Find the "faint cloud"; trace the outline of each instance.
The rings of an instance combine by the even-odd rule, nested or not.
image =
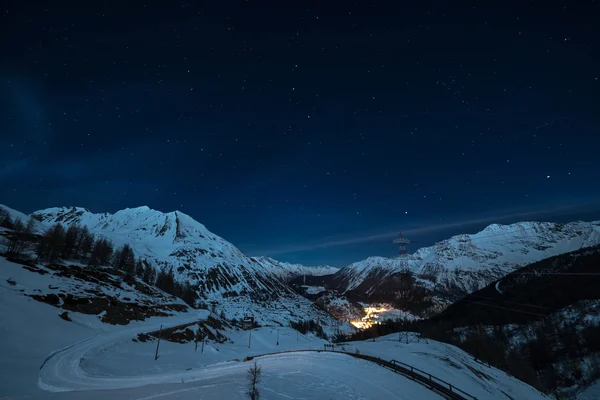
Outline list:
[[[462,220],[440,224],[431,224],[425,223],[420,227],[410,228],[401,230],[404,235],[409,236],[425,235],[463,228],[471,226],[505,222],[508,221],[521,221],[528,218],[556,216],[585,207],[595,206],[596,207],[600,206],[598,203],[579,203],[559,206],[541,211],[540,210],[515,212],[515,211],[506,210],[502,213],[493,216]],[[397,235],[400,229],[396,229],[388,231],[374,234],[358,234],[354,236],[348,237],[329,238],[319,242],[298,245],[282,246],[275,248],[262,250],[261,254],[270,256],[315,250],[328,247],[341,246],[379,241],[386,239],[390,239]]]

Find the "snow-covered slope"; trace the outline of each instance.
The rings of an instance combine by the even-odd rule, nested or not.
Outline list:
[[[124,328],[131,329],[138,326],[158,325],[166,320],[173,321],[194,321],[195,315],[201,312],[206,314],[207,310],[192,310],[180,300],[141,282],[133,286],[122,281],[109,267],[86,277],[81,274],[81,267],[73,266],[68,269],[55,265],[53,270],[31,262],[26,264],[11,262],[0,255],[0,315],[2,319],[0,332],[3,342],[0,346],[0,373],[2,377],[0,388],[0,398],[40,398],[33,395],[41,365],[53,351],[100,334],[117,331]],[[0,243],[0,253],[4,249]]]
[[[289,350],[323,350],[324,341],[311,334],[303,335],[289,328],[262,327],[247,331],[230,328],[223,330],[229,340],[221,342],[211,341],[195,350],[193,342],[181,344],[162,340],[159,349],[156,340],[140,341],[138,334],[205,319],[209,313],[205,310],[193,310],[162,317],[156,316],[124,326],[104,324],[95,316],[72,312],[70,322],[60,318],[55,307],[35,300],[26,294],[33,292],[47,293],[58,282],[69,278],[50,273],[40,274],[0,258],[0,315],[8,316],[0,326],[0,372],[3,376],[0,395],[11,398],[60,399],[130,399],[171,398],[184,399],[213,398],[244,399],[247,382],[246,373],[252,362],[243,362],[244,357]],[[264,398],[409,399],[439,399],[439,395],[405,377],[369,362],[330,352],[299,352],[257,358],[258,365],[262,367],[263,379],[259,387]],[[481,399],[498,399],[503,391],[514,398],[543,399],[538,392],[501,372],[474,362],[467,354],[451,346],[435,342],[400,344],[394,335],[374,342],[355,342],[344,345],[347,351],[354,352],[354,347],[364,354],[408,362],[449,382]],[[9,277],[16,281],[16,285],[4,284]],[[76,282],[63,282],[61,286],[65,287]],[[157,348],[160,356],[155,359]]]
[[[539,260],[585,247],[600,244],[600,221],[590,222],[577,221],[566,224],[546,222],[521,222],[509,225],[500,225],[494,224],[475,234],[461,234],[437,243],[430,247],[422,248],[413,254],[400,258],[392,259],[380,257],[371,257],[343,268],[335,274],[335,281],[342,292],[354,291],[363,295],[372,296],[395,290],[393,279],[406,268],[417,278],[417,283],[428,289],[432,293],[451,301],[482,288],[497,279],[518,268]]]
[[[600,398],[600,381],[597,381],[597,382],[593,384],[577,395],[576,399],[579,400],[596,400]]]
[[[114,214],[96,214],[82,208],[72,207],[52,208],[35,212],[31,215],[47,224],[60,223],[66,225],[74,224],[85,225],[92,233],[106,237],[118,245],[129,243],[137,256],[146,259],[161,269],[172,268],[176,279],[180,281],[187,281],[199,287],[201,296],[206,299],[222,298],[225,293],[229,296],[243,294],[257,294],[288,292],[287,287],[269,272],[270,265],[262,265],[248,257],[230,243],[209,231],[205,226],[180,211],[165,213],[145,207],[120,210]]]
[[[251,258],[285,281],[287,281],[300,276],[321,276],[334,274],[339,271],[339,269],[331,266],[321,266],[311,267],[298,264],[294,264],[278,261],[271,258],[262,256],[263,257],[253,257]]]
[[[322,319],[326,324],[335,325],[332,317],[315,307],[311,302],[296,294],[281,279],[295,272],[297,267],[267,259],[258,260],[246,256],[232,244],[209,231],[205,226],[180,211],[165,213],[144,207],[121,210],[113,214],[95,214],[86,209],[77,207],[59,207],[34,212],[31,216],[47,225],[58,223],[65,225],[77,224],[87,226],[91,233],[108,238],[117,246],[128,242],[133,249],[136,257],[145,259],[157,269],[167,270],[172,268],[176,280],[189,283],[199,289],[200,301],[207,303],[215,300],[219,302],[217,309],[228,316],[237,318],[247,313],[254,313],[259,323],[270,323],[285,324],[303,319]]]
[[[14,222],[15,219],[19,219],[26,225],[28,222],[30,217],[27,215],[21,212],[11,208],[4,205],[0,205],[1,208],[8,212],[8,214]]]
[[[13,222],[19,219],[25,226],[28,224],[31,217],[21,212],[1,204],[0,203],[0,208],[7,212]],[[37,221],[34,224],[33,231],[37,233],[42,232],[48,227],[44,224]],[[1,226],[0,229],[4,229]]]
[[[416,334],[408,332],[408,343],[398,341],[399,335],[396,333],[385,336],[379,337],[374,341],[369,340],[343,343],[340,346],[347,351],[352,352],[357,350],[361,353],[379,357],[386,360],[394,359],[408,364],[420,369],[456,386],[478,399],[544,399],[548,398],[532,387],[496,368],[490,367],[475,360],[473,356],[452,345],[431,340],[422,339]]]

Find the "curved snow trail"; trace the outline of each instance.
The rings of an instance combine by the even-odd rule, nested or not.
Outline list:
[[[174,368],[168,371],[159,371],[130,376],[114,376],[102,371],[94,372],[85,370],[81,362],[87,355],[96,353],[121,340],[131,340],[132,336],[158,328],[161,324],[147,325],[104,334],[74,344],[51,353],[40,369],[38,384],[42,389],[53,392],[72,392],[72,397],[64,393],[66,399],[79,398],[78,391],[86,391],[85,397],[91,400],[106,399],[105,389],[117,389],[110,396],[116,399],[130,399],[145,400],[177,397],[183,400],[199,399],[208,394],[212,398],[241,398],[246,389],[246,376],[250,363],[236,361],[218,362],[214,364],[194,369]],[[348,399],[387,398],[392,400],[425,399],[441,399],[438,395],[416,383],[399,376],[395,373],[365,360],[352,359],[343,354],[306,351],[262,356],[258,362],[263,370],[263,381],[261,388],[270,393],[272,398],[285,399],[309,396]],[[184,320],[180,315],[169,322],[169,326],[175,326],[193,320],[188,317]],[[146,358],[139,362],[148,362]]]
[[[134,387],[152,383],[171,382],[181,382],[181,373],[177,371],[146,376],[120,377],[98,376],[85,371],[81,366],[81,362],[90,351],[104,348],[120,340],[129,340],[139,334],[158,330],[162,324],[166,328],[204,319],[210,314],[205,310],[200,310],[196,314],[178,315],[159,322],[141,323],[132,328],[102,334],[76,343],[53,352],[46,358],[40,368],[38,386],[44,390],[54,392],[81,390]]]
[[[367,361],[349,358],[345,355],[332,353],[299,352],[264,356],[258,362],[263,372],[259,391],[269,393],[268,398],[286,400],[296,398],[331,398],[348,400],[355,399],[372,399],[407,400],[411,399],[438,400],[443,397],[408,379],[399,377],[396,373]],[[216,364],[199,369],[192,373],[187,371],[171,375],[169,379],[179,384],[163,384],[163,378],[154,376],[150,382],[147,376],[135,378],[137,387],[118,389],[110,392],[110,397],[116,400],[159,400],[176,398],[182,400],[191,400],[219,398],[238,399],[246,398],[247,384],[246,378],[247,370],[253,364],[244,362],[229,362]],[[104,390],[91,390],[84,393],[87,400],[105,400],[107,395]],[[105,389],[113,389],[115,381],[109,377],[95,377],[94,389],[98,383]],[[61,394],[65,400],[79,399],[82,393],[73,392]],[[185,383],[180,382],[183,376]]]

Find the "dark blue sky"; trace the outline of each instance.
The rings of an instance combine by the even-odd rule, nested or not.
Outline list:
[[[0,26],[0,202],[27,212],[57,205],[79,205],[100,213],[143,204],[162,211],[182,210],[252,255],[267,254],[286,261],[340,265],[372,255],[393,255],[389,242],[396,231],[405,230],[423,246],[450,234],[478,230],[489,223],[534,219],[600,218],[600,27],[600,5],[595,2],[543,2],[541,7],[509,2],[417,2],[418,8],[403,2],[207,2],[203,7],[175,0],[164,6],[103,1],[102,5],[67,3],[49,9],[46,2],[12,1],[3,9]]]

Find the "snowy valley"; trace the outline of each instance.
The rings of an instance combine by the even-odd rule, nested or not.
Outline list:
[[[490,225],[478,233],[457,235],[407,255],[396,258],[372,257],[346,266],[327,279],[327,286],[354,302],[388,303],[420,317],[433,315],[464,296],[480,289],[513,271],[532,263],[549,257],[600,244],[600,221],[586,222],[577,221],[565,224],[545,222],[521,222],[509,225]]]
[[[5,322],[0,328],[3,336],[1,371],[4,375],[0,396],[49,399],[105,398],[107,392],[116,399],[187,398],[245,398],[245,376],[253,357],[263,369],[262,397],[270,399],[291,398],[360,398],[437,399],[446,396],[385,365],[391,361],[404,363],[427,379],[435,378],[465,392],[465,398],[546,398],[541,392],[498,369],[478,361],[463,350],[416,333],[393,334],[372,339],[347,341],[357,328],[377,327],[388,319],[416,321],[529,262],[600,242],[598,223],[549,224],[527,223],[489,227],[476,235],[461,235],[421,250],[403,260],[372,258],[338,270],[327,266],[314,268],[280,262],[267,257],[249,257],[183,212],[164,213],[144,207],[122,210],[112,214],[95,214],[83,208],[65,207],[42,210],[27,215],[3,206],[1,219],[10,217],[12,225],[0,229],[0,310]],[[96,243],[105,240],[115,244],[114,257],[121,257],[128,246],[136,262],[133,271],[121,268],[115,260],[103,265],[91,262],[95,247],[61,252],[59,257],[39,256],[57,223],[85,239],[79,227],[85,227]],[[182,291],[163,290],[165,276],[170,276]],[[508,239],[483,242],[493,234]],[[184,293],[186,288],[195,291],[192,299]]]
[[[324,350],[329,343],[310,332],[302,333],[289,327],[277,326],[258,327],[248,330],[235,326],[206,310],[175,310],[169,315],[149,317],[142,321],[134,320],[125,325],[114,325],[91,314],[69,311],[69,320],[60,317],[62,310],[27,295],[58,285],[68,288],[69,278],[57,276],[50,271],[45,274],[29,270],[22,265],[0,259],[0,314],[7,317],[0,328],[3,339],[0,349],[3,355],[0,371],[3,375],[0,395],[12,398],[59,399],[103,399],[109,396],[117,400],[161,398],[194,399],[245,398],[246,372],[253,363],[243,360],[253,356],[264,373],[260,388],[264,399],[311,398],[379,399],[383,396],[398,399],[440,399],[444,397],[405,377],[371,362],[350,356],[356,354],[402,360],[426,371],[481,399],[495,399],[503,393],[514,398],[543,399],[543,395],[502,371],[475,362],[470,355],[452,346],[416,338],[408,344],[399,343],[395,335],[368,342],[337,343],[333,352]],[[196,343],[193,333],[200,329],[203,335],[201,344]],[[173,325],[184,328],[168,331]],[[188,330],[192,337],[183,341]],[[4,285],[7,280],[14,281],[14,285]],[[157,332],[162,327],[160,344]]]

